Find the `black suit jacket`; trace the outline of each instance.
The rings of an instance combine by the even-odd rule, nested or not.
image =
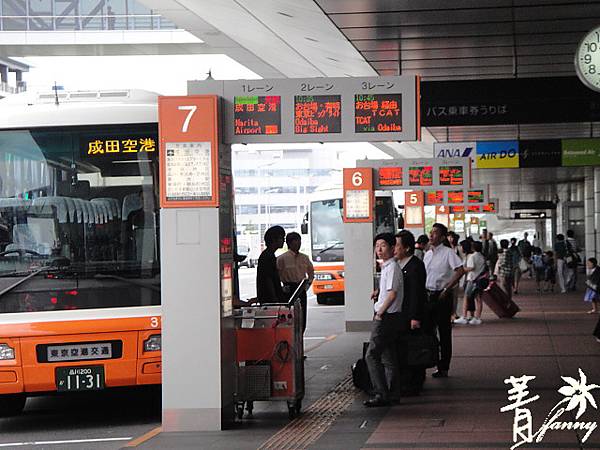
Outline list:
[[[426,270],[423,261],[413,255],[403,269],[404,281],[404,294],[401,313],[407,320],[417,320],[422,321],[426,299],[426,290],[425,286],[426,278]]]

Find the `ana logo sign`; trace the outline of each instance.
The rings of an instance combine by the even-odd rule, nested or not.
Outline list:
[[[458,143],[454,142],[452,143],[434,143],[434,158],[445,158],[468,157],[475,157],[476,142],[468,142]]]

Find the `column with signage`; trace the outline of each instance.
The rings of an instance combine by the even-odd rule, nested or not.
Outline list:
[[[372,305],[368,300],[373,288],[373,279],[370,263],[373,259],[373,240],[374,236],[373,223],[374,204],[373,173],[372,168],[355,168],[351,169],[344,169],[343,177],[344,181],[344,217],[344,249],[345,292],[346,326],[347,331],[364,331],[369,329],[373,314]]]
[[[230,147],[219,147],[218,112],[218,97],[214,95],[159,97],[160,171],[161,230],[162,356],[163,382],[162,427],[164,432],[219,430],[233,420],[234,346],[231,317],[233,256]]]

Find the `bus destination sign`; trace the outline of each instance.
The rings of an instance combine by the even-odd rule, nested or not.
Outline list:
[[[448,203],[451,204],[457,204],[459,205],[464,203],[464,191],[462,190],[456,190],[454,191],[448,191]]]
[[[234,135],[277,135],[281,133],[281,96],[236,96],[234,99]]]
[[[425,187],[433,185],[433,166],[409,166],[409,186],[421,186]]]
[[[469,190],[468,193],[468,203],[484,203],[484,191],[482,190]]]
[[[381,167],[378,171],[379,186],[403,186],[403,171],[402,167]]]
[[[442,205],[444,202],[444,191],[436,190],[434,191],[426,191],[425,193],[426,197],[425,201],[426,205]]]
[[[439,171],[439,182],[441,186],[463,186],[464,182],[463,166],[440,166]]]
[[[392,93],[387,94],[359,94],[355,95],[354,113],[355,119],[355,133],[388,133],[393,132],[398,133],[402,131],[402,94]]]
[[[294,97],[294,130],[295,134],[316,134],[341,133],[341,95],[298,95]]]

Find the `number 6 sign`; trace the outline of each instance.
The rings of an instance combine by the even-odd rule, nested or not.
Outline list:
[[[344,169],[343,173],[344,183],[344,213],[343,218],[344,222],[373,222],[373,199],[374,195],[373,186],[373,170],[370,168],[353,168],[351,169]]]

